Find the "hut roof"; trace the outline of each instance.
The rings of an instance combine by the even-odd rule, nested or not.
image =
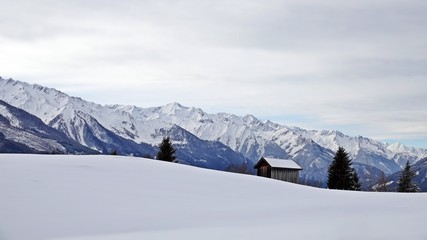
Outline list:
[[[275,168],[284,168],[289,169],[302,170],[302,167],[292,160],[282,159],[268,158],[262,157],[254,167],[254,168],[258,168],[260,164],[264,161],[272,167]]]

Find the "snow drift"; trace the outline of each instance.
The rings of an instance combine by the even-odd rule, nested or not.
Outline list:
[[[427,210],[427,193],[414,194],[353,192],[318,189],[259,177],[222,172],[140,158],[109,156],[12,155],[3,153],[0,157],[0,240],[52,239],[85,240],[108,239],[112,240],[141,239],[262,239],[273,238],[320,239],[427,239],[424,221]]]

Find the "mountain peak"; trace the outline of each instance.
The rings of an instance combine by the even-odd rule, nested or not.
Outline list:
[[[169,107],[180,108],[184,108],[184,106],[177,102],[173,102],[166,104],[165,107]]]
[[[392,144],[391,144],[387,146],[387,150],[388,149],[393,152],[398,153],[407,152],[405,151],[410,151],[411,148],[406,146],[399,142],[397,142]]]
[[[246,115],[242,118],[246,121],[259,121],[256,117],[251,114],[248,114]]]
[[[180,104],[176,102],[172,102],[167,104],[162,107],[161,106],[162,112],[163,113],[168,115],[172,115],[176,114],[177,111],[187,109],[187,107],[185,107]]]

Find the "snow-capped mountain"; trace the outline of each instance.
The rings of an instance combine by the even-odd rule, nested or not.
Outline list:
[[[417,182],[422,192],[426,192],[427,190],[427,158],[425,158],[418,161],[413,165],[411,166],[411,170],[414,171],[415,175],[412,181]],[[388,191],[397,191],[400,177],[401,177],[402,173],[403,170],[397,172],[386,178],[387,188]],[[372,188],[375,190],[379,186],[375,184]]]
[[[71,97],[57,90],[36,85],[32,85],[10,79],[6,80],[0,78],[0,98],[40,118],[44,123],[61,132],[71,139],[100,153],[108,154],[115,151],[120,154],[147,157],[153,157],[156,153],[156,145],[167,135],[171,137],[177,150],[176,154],[180,162],[196,166],[222,170],[226,170],[230,165],[251,164],[243,155],[234,151],[227,146],[217,141],[202,140],[176,125],[162,121],[154,116],[152,120],[146,113],[135,107],[127,106],[122,110],[115,106],[105,106],[85,101],[79,98]]]
[[[351,137],[337,131],[317,131],[285,126],[268,121],[261,121],[250,114],[242,117],[227,113],[209,114],[198,108],[185,107],[177,103],[171,103],[161,107],[141,108],[135,106],[113,105],[101,105],[85,101],[79,98],[69,96],[57,90],[36,85],[32,85],[11,79],[7,80],[0,78],[0,99],[16,107],[21,108],[38,117],[46,124],[65,133],[69,137],[82,144],[98,151],[103,151],[102,144],[96,144],[97,141],[111,143],[116,141],[111,136],[116,136],[138,144],[144,144],[157,145],[165,135],[177,130],[189,132],[185,136],[194,136],[196,140],[190,144],[188,137],[173,139],[175,144],[187,147],[198,143],[199,147],[207,145],[203,141],[208,141],[230,149],[252,161],[256,161],[262,156],[281,158],[291,158],[298,162],[304,169],[301,174],[303,181],[324,183],[326,178],[326,170],[339,146],[344,147],[350,154],[362,180],[369,181],[369,178],[377,178],[382,171],[388,175],[400,170],[406,161],[415,162],[427,156],[427,150],[407,147],[399,144],[388,145],[361,136]],[[192,153],[193,161],[202,160],[206,155],[202,157]],[[239,157],[237,161],[241,163],[243,158]]]
[[[21,109],[13,107],[5,102],[0,100],[0,152],[23,153],[57,153],[86,154],[95,154],[95,151],[84,146],[66,137],[64,133],[46,125],[39,119]]]

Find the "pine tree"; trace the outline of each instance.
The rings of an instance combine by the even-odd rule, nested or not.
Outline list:
[[[176,159],[175,155],[174,155],[176,150],[173,147],[169,137],[165,137],[167,138],[163,138],[162,142],[159,145],[160,150],[158,151],[156,159],[159,160],[160,160],[172,162]]]
[[[331,164],[328,170],[328,176],[327,187],[330,189],[354,190],[360,190],[359,179],[355,170],[355,169],[351,167],[351,161],[349,157],[344,148],[339,147]]]
[[[361,190],[361,185],[360,185],[358,176],[354,168],[352,168],[352,172],[350,190],[359,191]]]
[[[412,182],[413,177],[416,175],[414,171],[412,170],[410,164],[409,166],[409,161],[407,161],[406,165],[400,177],[398,185],[398,191],[401,192],[418,192],[420,191],[419,187],[416,183]]]

